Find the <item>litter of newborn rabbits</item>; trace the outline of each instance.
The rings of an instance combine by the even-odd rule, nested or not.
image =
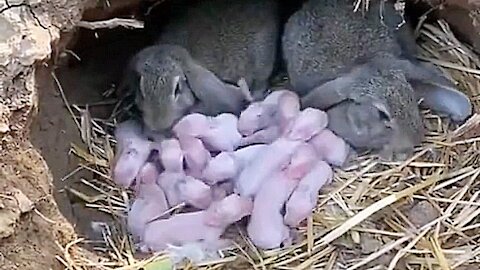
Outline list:
[[[316,205],[318,194],[322,186],[330,182],[333,176],[332,166],[341,166],[347,158],[350,148],[344,141],[327,129],[328,120],[325,112],[310,108],[300,110],[299,97],[293,92],[286,90],[275,90],[263,100],[252,103],[237,118],[234,114],[225,113],[210,117],[197,113],[187,114],[173,126],[174,137],[149,140],[138,123],[132,119],[118,124],[115,131],[117,142],[116,162],[113,168],[113,180],[125,188],[133,187],[136,197],[128,212],[128,228],[138,242],[141,251],[162,251],[168,248],[174,257],[181,258],[180,254],[193,256],[192,261],[207,257],[198,255],[199,250],[211,255],[218,249],[230,246],[229,241],[220,238],[228,226],[248,216],[247,233],[254,245],[261,249],[273,249],[292,244],[291,231],[308,218]],[[191,208],[171,215],[169,209],[175,208],[184,203]]]
[[[416,150],[416,154],[405,162],[379,162],[373,155],[360,155],[357,165],[335,170],[335,176],[331,184],[323,187],[316,208],[305,226],[299,226],[298,231],[300,243],[284,249],[265,252],[257,250],[243,233],[239,235],[236,248],[217,254],[204,253],[197,245],[173,246],[166,249],[174,256],[187,257],[200,261],[213,258],[195,268],[186,263],[184,269],[356,269],[385,267],[391,269],[427,269],[434,268],[477,269],[480,251],[476,243],[480,230],[478,226],[478,212],[479,168],[478,137],[467,135],[478,128],[478,121],[470,121],[453,133],[446,128],[447,123],[436,116],[424,111],[427,133],[426,139]],[[107,166],[113,158],[112,148],[115,144],[109,128],[118,125],[110,118],[105,125],[93,116],[82,122],[82,134],[90,134],[85,142],[88,147],[73,143],[72,152],[81,159],[80,169],[95,172],[95,176],[84,180],[84,185],[93,188],[93,195],[84,199],[88,207],[107,213],[121,220],[135,195],[129,190],[120,189],[108,176],[112,170]],[[457,40],[446,22],[439,21],[423,25],[418,39],[422,57],[444,68],[444,72],[453,78],[472,99],[473,106],[478,111],[478,77],[480,66],[480,59],[468,46]],[[129,234],[124,231],[122,223],[114,222],[104,229],[104,241],[100,243],[103,253],[95,256],[81,246],[87,239],[74,239],[63,248],[63,253],[59,257],[69,269],[164,269],[152,267],[169,260],[164,254],[142,257],[136,255]],[[442,183],[413,192],[409,189],[438,174]],[[84,119],[89,109],[78,113]],[[399,192],[407,197],[399,197]],[[430,207],[418,207],[426,204]]]

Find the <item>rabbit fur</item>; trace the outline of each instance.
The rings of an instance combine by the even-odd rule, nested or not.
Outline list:
[[[160,34],[154,45],[141,51],[132,59],[131,70],[128,80],[132,81],[129,86],[137,92],[137,104],[142,112],[146,126],[152,130],[167,130],[183,115],[188,112],[199,112],[209,115],[213,115],[223,112],[239,114],[246,104],[252,100],[249,89],[257,96],[262,96],[268,85],[268,81],[273,69],[279,37],[279,22],[276,0],[206,0],[192,3],[182,9],[160,29]]]
[[[314,107],[325,110],[329,115],[329,127],[357,149],[379,149],[385,159],[399,159],[406,157],[423,138],[423,125],[417,101],[423,99],[422,105],[457,121],[464,121],[471,113],[471,104],[469,98],[461,92],[433,66],[421,63],[413,58],[416,52],[415,41],[408,24],[401,24],[403,19],[396,11],[392,3],[381,1],[371,1],[369,9],[365,15],[353,12],[353,1],[345,0],[308,0],[287,22],[282,39],[282,49],[290,82],[294,91],[302,95],[302,107]],[[370,131],[367,127],[375,128]]]

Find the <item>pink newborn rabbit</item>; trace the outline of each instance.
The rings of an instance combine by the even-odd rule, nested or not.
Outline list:
[[[328,121],[328,117],[326,113],[320,110],[311,108],[306,108],[297,115],[293,120],[289,126],[286,131],[285,137],[292,140],[297,140],[308,141],[314,136],[318,134],[327,127]]]
[[[248,107],[240,117],[238,129],[243,134],[247,136],[242,139],[240,146],[257,143],[271,143],[281,135],[289,124],[297,115],[300,111],[300,105],[298,96],[293,92],[285,90],[279,90],[269,94],[262,103],[252,104]]]
[[[180,195],[181,200],[190,205],[198,209],[204,209],[208,208],[212,201],[212,192],[210,186],[201,181],[190,176],[186,176],[183,181],[179,181],[177,184],[177,189]]]
[[[291,179],[295,179],[299,180],[305,176],[315,165],[318,161],[318,155],[314,149],[308,143],[302,143],[296,150],[292,157],[288,166],[285,170],[286,176]]]
[[[215,117],[210,117],[209,121],[210,123],[210,128],[200,137],[206,146],[210,151],[234,151],[239,145],[242,137],[237,128],[238,118],[234,114],[228,113],[223,113]]]
[[[301,222],[309,216],[316,205],[319,190],[323,186],[331,181],[333,176],[333,172],[330,166],[325,161],[319,161],[311,171],[306,176],[302,178],[286,203],[286,212],[284,219],[285,224],[292,227],[296,227]]]
[[[255,158],[253,158],[241,172],[237,179],[235,181],[235,189],[241,196],[250,197],[255,195],[264,181],[270,177],[273,173],[277,172],[288,165],[292,156],[301,142],[288,140],[283,138],[279,138],[274,142],[266,147],[266,149],[258,153]]]
[[[272,175],[262,184],[254,199],[253,210],[247,228],[248,235],[255,245],[263,249],[271,249],[280,247],[282,243],[289,244],[291,239],[289,229],[284,223],[281,211],[285,203],[297,184],[298,180],[289,179],[283,171]]]
[[[209,245],[217,246],[222,239],[220,237],[229,225],[238,221],[252,212],[252,204],[251,200],[233,194],[219,201],[213,202],[207,210],[194,212],[177,214],[166,220],[159,220],[149,223],[146,228],[144,238],[144,243],[145,247],[154,251],[161,251],[165,249],[168,244],[180,246],[186,244],[199,241]]]
[[[144,137],[142,133],[141,126],[136,122],[132,120],[119,123],[115,130],[115,137],[117,141],[115,162],[113,162],[112,179],[118,184],[124,187],[130,187],[139,171],[149,157],[151,150],[151,142]]]
[[[209,122],[208,117],[202,114],[198,113],[193,113],[185,116],[180,120],[178,122],[173,128],[174,133],[178,137],[183,137],[185,136],[190,137],[194,137],[199,138],[209,127]]]
[[[200,209],[204,209],[208,207],[212,200],[212,195],[210,187],[201,181],[191,176],[188,176],[183,173],[169,172],[164,171],[158,178],[157,182],[164,191],[166,195],[167,200],[170,207],[174,207],[182,203],[186,203]]]
[[[230,152],[221,152],[210,160],[202,174],[202,178],[207,184],[212,185],[232,178],[236,176],[239,170],[239,166],[238,162],[235,158],[234,154]]]
[[[341,138],[337,136],[331,131],[327,129],[325,129],[317,135],[312,138],[309,142],[316,150],[322,159],[323,159],[333,166],[342,166],[345,162],[347,158],[350,151],[350,146]]]
[[[138,196],[139,188],[144,184],[149,184],[156,183],[156,181],[160,173],[155,163],[150,162],[146,162],[141,168],[135,178],[135,183],[133,187],[134,190],[137,194]]]
[[[156,180],[158,172],[154,164],[150,163],[146,163],[140,171],[137,177],[137,182],[135,187],[136,191],[136,198],[128,213],[127,220],[127,225],[131,233],[136,237],[142,237],[144,229],[147,223],[162,216],[169,208],[165,195],[162,189],[157,185]]]
[[[202,140],[202,141],[209,150],[214,151],[232,151],[236,149],[240,143],[241,135],[237,129],[238,118],[234,114],[228,113],[223,113],[214,117],[208,117],[198,113],[194,113],[186,116],[177,123],[173,129],[177,137],[194,137]]]
[[[158,185],[163,189],[170,207],[174,207],[184,202],[183,201],[178,189],[178,183],[183,182],[186,176],[183,172],[179,172],[181,173],[175,172],[171,172],[163,171],[159,176],[157,180]]]
[[[257,144],[258,145],[253,145],[242,148],[234,152],[223,152],[212,158],[203,172],[203,180],[207,183],[212,185],[219,182],[231,179],[237,177],[239,172],[242,171],[246,164],[252,160],[262,149],[266,149],[267,145]]]
[[[240,115],[239,120],[237,126],[238,129],[241,134],[247,136],[247,137],[262,129],[264,129],[271,125],[273,121],[275,112],[274,107],[270,107],[270,110],[266,110],[266,109],[261,102],[252,102]]]
[[[187,173],[195,177],[201,177],[201,173],[208,163],[211,158],[211,154],[204,146],[204,145],[200,139],[193,137],[185,137],[179,137],[180,144],[183,151],[186,165]]]
[[[244,146],[256,144],[269,144],[271,143],[281,136],[281,130],[279,126],[273,125],[264,129],[257,131],[251,135],[246,137],[242,137],[240,141],[240,146]]]
[[[166,139],[161,142],[161,148],[160,159],[165,170],[171,172],[183,172],[183,165],[184,155],[179,142],[177,139]]]
[[[282,131],[285,131],[289,124],[297,118],[300,111],[300,101],[298,95],[294,92],[282,90],[278,98],[278,105],[276,117],[276,122],[279,126]]]

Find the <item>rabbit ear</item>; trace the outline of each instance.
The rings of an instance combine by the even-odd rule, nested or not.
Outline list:
[[[195,63],[191,62],[188,65],[188,69],[185,70],[185,74],[189,85],[197,98],[204,104],[204,108],[209,111],[205,113],[216,114],[222,112],[227,112],[238,113],[242,110],[243,100],[239,95],[235,95],[236,91],[231,91],[231,89],[209,70]]]
[[[399,60],[399,65],[403,70],[407,79],[415,91],[418,99],[423,99],[421,106],[432,110],[439,114],[448,116],[455,121],[463,121],[472,114],[472,106],[469,97],[458,89],[453,83],[445,77],[441,73],[435,66],[419,62],[415,63],[405,60]]]
[[[347,74],[347,75],[334,79],[316,87],[307,94],[301,98],[301,103],[303,108],[310,107],[319,109],[324,110],[347,99],[349,97],[344,90],[354,82],[352,74]]]

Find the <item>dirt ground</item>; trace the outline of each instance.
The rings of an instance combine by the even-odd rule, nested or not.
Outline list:
[[[35,75],[36,87],[38,91],[38,106],[32,109],[33,120],[30,126],[30,134],[23,137],[8,137],[2,139],[0,159],[0,179],[5,179],[0,182],[0,238],[0,269],[60,269],[64,268],[54,256],[61,255],[63,246],[77,237],[85,236],[90,239],[94,239],[98,236],[91,226],[91,221],[109,221],[111,217],[84,207],[82,201],[67,192],[66,188],[74,188],[87,194],[91,191],[78,183],[81,178],[92,178],[92,173],[81,171],[73,177],[63,180],[66,175],[78,166],[78,159],[70,153],[71,142],[83,147],[78,129],[67,109],[52,74],[57,76],[69,103],[80,105],[103,100],[102,93],[111,87],[118,77],[128,58],[138,46],[144,46],[143,42],[137,34],[129,33],[110,31],[106,34],[98,33],[99,40],[92,31],[83,31],[80,44],[82,45],[76,52],[83,61],[73,61],[68,65],[55,69],[51,65],[38,65]],[[112,106],[99,106],[90,108],[93,117],[107,117]],[[18,199],[18,192],[25,195],[33,204],[34,210],[26,208],[24,203]],[[125,49],[123,43],[127,44],[129,49]]]
[[[62,252],[57,244],[63,244],[73,239],[73,231],[56,209],[55,202],[51,196],[52,190],[50,183],[51,177],[46,169],[45,161],[35,149],[27,142],[19,142],[15,145],[11,145],[13,151],[4,151],[0,156],[0,178],[4,180],[0,182],[0,218],[4,223],[8,216],[13,221],[12,228],[15,232],[9,237],[3,239],[0,248],[0,269],[49,269],[54,265],[59,267],[54,257]],[[19,190],[34,203],[35,211],[30,211],[21,216],[19,203],[12,194],[15,189]]]

